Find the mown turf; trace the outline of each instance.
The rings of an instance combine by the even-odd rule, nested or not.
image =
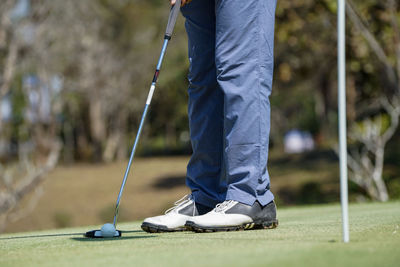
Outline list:
[[[120,239],[88,239],[81,237],[84,231],[96,228],[90,227],[4,235],[0,235],[0,266],[127,266],[236,266],[326,266],[400,266],[400,202],[387,203],[355,204],[350,205],[351,243],[345,244],[341,242],[340,205],[326,205],[288,208],[279,210],[280,225],[277,229],[203,234],[189,233],[149,234],[141,231],[138,222],[119,225],[119,229],[126,231]]]

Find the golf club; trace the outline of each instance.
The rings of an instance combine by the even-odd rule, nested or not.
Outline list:
[[[84,236],[91,238],[118,237],[121,237],[121,231],[116,230],[116,226],[121,198],[133,160],[138,143],[141,132],[143,127],[146,115],[151,102],[152,98],[154,92],[164,56],[175,25],[181,4],[181,0],[177,0],[175,4],[171,8],[169,16],[163,44],[158,62],[150,88],[144,109],[134,143],[129,160],[119,192],[116,204],[113,225],[109,224],[104,225],[101,230],[93,230],[85,233]]]

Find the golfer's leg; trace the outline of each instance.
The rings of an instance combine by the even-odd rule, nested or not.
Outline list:
[[[214,0],[194,0],[180,9],[187,20],[185,24],[189,41],[189,59],[190,63],[189,78],[190,85],[188,89],[189,99],[188,107],[190,131],[193,153],[187,168],[187,184],[191,189],[196,202],[209,206],[214,206],[219,202],[224,201],[226,190],[226,184],[221,183],[221,173],[223,130],[223,96],[216,81],[215,54],[215,19]]]
[[[216,55],[217,81],[224,93],[224,161],[226,165],[226,180],[228,187],[226,199],[235,200],[245,204],[252,205],[257,199],[263,206],[273,200],[273,195],[269,189],[270,182],[267,167],[268,147],[270,127],[270,107],[269,96],[271,92],[273,73],[274,17],[276,0],[216,0],[215,10],[216,14]]]

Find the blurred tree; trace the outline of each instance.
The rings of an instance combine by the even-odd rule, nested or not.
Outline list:
[[[400,107],[400,36],[399,20],[400,16],[398,3],[393,0],[389,0],[384,3],[373,1],[365,1],[357,3],[357,7],[351,0],[346,3],[347,13],[354,28],[352,35],[358,42],[351,42],[354,53],[351,62],[352,77],[355,81],[354,87],[364,86],[368,81],[369,91],[362,87],[356,89],[359,93],[358,104],[356,110],[358,117],[351,127],[349,133],[353,146],[349,153],[349,167],[352,172],[351,179],[365,190],[372,199],[382,201],[388,201],[389,195],[383,176],[385,146],[395,133],[399,125]],[[365,39],[363,40],[358,39],[360,35]]]
[[[12,101],[12,111],[9,117],[0,116],[0,140],[4,146],[0,166],[0,229],[9,221],[24,214],[27,210],[16,210],[20,202],[27,194],[34,192],[31,201],[37,198],[41,191],[40,184],[46,174],[57,164],[61,148],[61,144],[58,137],[57,113],[59,114],[62,100],[59,96],[60,87],[51,82],[51,73],[41,64],[30,65],[33,59],[39,62],[45,62],[46,58],[42,52],[45,48],[41,42],[36,42],[37,39],[32,38],[33,33],[40,36],[40,31],[44,25],[35,20],[42,18],[34,16],[39,9],[31,8],[28,0],[8,1],[0,7],[1,17],[0,36],[2,36],[1,49],[4,55],[1,59],[3,72],[0,78],[1,99],[8,95],[8,101]],[[28,74],[34,69],[36,74]]]
[[[350,177],[374,199],[384,200],[388,198],[386,187],[382,177],[384,162],[384,147],[395,133],[398,125],[399,57],[399,4],[393,0],[382,3],[374,0],[367,1],[357,1],[351,5],[347,4],[348,15],[351,23],[348,23],[347,56],[348,63],[347,110],[348,122],[356,122],[349,127],[352,147],[349,163],[354,175]],[[324,146],[335,143],[337,130],[336,89],[337,85],[336,60],[336,0],[313,1],[301,0],[296,2],[286,1],[278,1],[276,28],[276,68],[273,93],[271,97],[272,113],[272,124],[271,135],[275,144],[281,140],[284,132],[294,128],[310,131],[317,140],[317,144]]]
[[[272,124],[271,135],[276,144],[280,142],[285,131],[295,128],[311,132],[317,140],[318,145],[322,145],[329,141],[335,136],[334,125],[336,118],[335,101],[336,76],[333,70],[336,65],[336,52],[334,48],[336,43],[336,33],[335,0],[312,1],[306,0],[298,1],[279,1],[276,13],[275,55],[276,67],[273,92],[271,97],[272,113]]]
[[[1,225],[19,216],[14,212],[22,199],[31,192],[35,192],[33,199],[40,195],[40,184],[46,173],[57,164],[61,148],[60,136],[64,145],[64,158],[71,160],[77,159],[112,160],[116,158],[125,158],[129,142],[125,136],[132,130],[136,129],[138,119],[142,110],[147,91],[142,90],[151,80],[156,57],[161,46],[168,4],[160,5],[160,1],[119,1],[93,0],[76,2],[56,0],[23,0],[15,1],[10,0],[0,3],[0,65],[2,71],[0,75],[0,104],[8,95],[12,102],[12,120],[7,122],[1,118],[0,141],[8,147],[3,155],[0,171],[0,207]],[[166,83],[172,86],[171,77],[177,77],[173,73]],[[180,58],[185,49],[179,51],[175,58]],[[9,147],[15,147],[15,153],[11,155]]]

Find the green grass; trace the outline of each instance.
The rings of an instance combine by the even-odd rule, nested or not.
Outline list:
[[[76,228],[16,234],[0,235],[0,266],[111,266],[124,266],[128,264],[133,266],[342,266],[399,266],[400,258],[400,202],[385,203],[355,204],[350,206],[351,243],[346,244],[341,242],[340,205],[322,205],[287,208],[279,210],[280,226],[276,229],[204,234],[189,233],[149,234],[140,231],[139,222],[120,224],[119,229],[126,231],[120,239],[87,239],[82,237],[82,233],[95,227]]]

